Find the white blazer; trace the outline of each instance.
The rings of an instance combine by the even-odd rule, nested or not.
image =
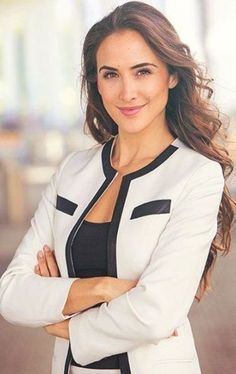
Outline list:
[[[220,164],[211,160],[186,146],[180,139],[176,138],[163,152],[147,165],[123,177],[113,215],[108,238],[108,275],[125,279],[139,279],[136,287],[109,302],[76,314],[72,316],[69,325],[70,341],[60,338],[56,338],[52,367],[52,374],[68,374],[72,355],[79,364],[85,365],[114,354],[120,354],[121,374],[200,374],[200,369],[190,324],[187,316],[197,290],[205,266],[211,243],[217,231],[217,216],[224,186],[224,178]],[[74,238],[84,218],[119,173],[111,165],[111,156],[115,137],[102,145],[98,143],[88,149],[71,153],[57,170],[43,194],[37,210],[31,222],[31,226],[20,244],[12,261],[1,279],[0,296],[0,311],[4,318],[14,324],[36,327],[58,322],[68,317],[63,316],[62,311],[71,285],[75,276],[71,253],[71,249]],[[37,262],[36,255],[45,243],[54,248],[61,276],[57,278],[40,277],[34,273],[34,266]],[[175,328],[179,336],[171,336]]]

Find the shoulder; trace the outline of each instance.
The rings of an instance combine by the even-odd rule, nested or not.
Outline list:
[[[202,196],[217,196],[217,200],[222,194],[225,182],[222,168],[219,162],[213,160],[190,148],[177,138],[174,145],[179,149],[174,153],[175,157],[173,161],[172,169],[173,179],[176,186],[180,185],[180,198],[184,199],[188,196],[194,198],[202,198]]]
[[[59,167],[60,171],[60,174],[65,174],[69,173],[70,174],[74,172],[78,172],[83,169],[86,165],[96,157],[100,157],[101,152],[104,145],[105,144],[100,144],[96,143],[88,148],[80,150],[75,151],[68,154],[66,158],[62,161]]]
[[[213,160],[191,148],[185,144],[178,138],[175,141],[174,145],[178,148],[178,152],[175,152],[178,164],[184,173],[190,177],[191,180],[195,176],[202,176],[202,178],[208,179],[212,177],[216,177],[222,181],[224,180],[223,171],[221,166],[219,162]]]

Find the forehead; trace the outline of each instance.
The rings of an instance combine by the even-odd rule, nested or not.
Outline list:
[[[124,30],[115,32],[104,39],[100,45],[97,51],[96,58],[98,66],[103,64],[110,65],[114,67],[125,65],[126,63],[130,65],[145,61],[150,62],[160,62],[160,60],[143,38],[141,34],[134,30]]]

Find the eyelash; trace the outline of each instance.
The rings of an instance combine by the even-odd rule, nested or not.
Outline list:
[[[143,73],[139,76],[143,76],[147,75],[152,74],[150,70],[145,68],[145,69],[138,70],[137,73],[137,74],[139,73]],[[103,76],[106,79],[110,79],[114,77],[115,76],[112,74],[117,74],[114,72],[105,72]],[[109,76],[112,75],[113,75],[113,76]]]

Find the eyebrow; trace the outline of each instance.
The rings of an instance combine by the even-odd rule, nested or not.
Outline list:
[[[131,70],[142,67],[147,66],[151,66],[158,67],[158,66],[152,63],[145,62],[143,63],[142,63],[135,65],[130,68]],[[104,65],[105,66],[102,66],[99,70],[99,74],[101,70],[105,69],[107,70],[118,71],[118,69],[116,69],[116,68]]]

